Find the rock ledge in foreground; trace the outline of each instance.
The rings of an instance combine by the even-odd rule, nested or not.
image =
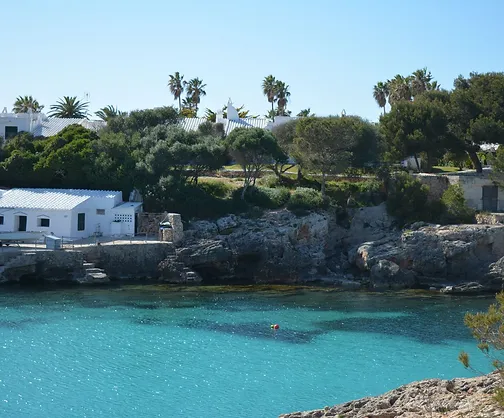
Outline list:
[[[392,418],[399,417],[403,418],[430,417],[434,418],[477,417],[481,418],[498,417],[504,417],[504,409],[498,407],[492,397],[492,393],[502,380],[496,372],[485,376],[470,378],[458,378],[451,380],[433,379],[415,382],[405,385],[377,397],[369,397],[318,410],[280,415],[280,418],[319,418],[323,417],[344,418]]]

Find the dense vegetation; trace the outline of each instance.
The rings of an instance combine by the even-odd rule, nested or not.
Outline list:
[[[182,212],[186,217],[205,217],[245,211],[254,206],[269,209],[287,207],[295,211],[328,207],[345,208],[373,204],[386,200],[388,209],[403,224],[420,220],[445,223],[471,222],[475,214],[467,206],[461,189],[451,186],[440,201],[428,200],[428,188],[401,170],[399,161],[412,156],[420,170],[431,171],[450,164],[459,167],[471,166],[481,172],[483,162],[492,161],[496,181],[504,179],[504,152],[484,153],[479,146],[485,143],[504,143],[504,73],[470,74],[469,78],[458,76],[451,91],[443,90],[425,68],[405,77],[399,75],[374,87],[373,96],[384,112],[377,124],[352,115],[316,117],[307,109],[300,112],[297,119],[278,126],[271,132],[260,129],[235,129],[226,138],[222,124],[214,123],[217,114],[207,109],[207,121],[194,132],[186,132],[177,125],[181,117],[196,117],[206,86],[200,78],[187,80],[179,73],[170,76],[168,86],[179,106],[123,112],[112,106],[103,107],[95,114],[107,122],[107,127],[96,132],[74,124],[51,138],[34,138],[25,132],[2,142],[0,153],[0,185],[7,187],[69,187],[123,190],[125,197],[136,188],[143,196],[148,211],[170,210]],[[270,75],[262,80],[262,92],[271,106],[270,117],[288,115],[289,86]],[[66,96],[50,107],[52,115],[60,117],[88,117],[88,103]],[[40,111],[44,108],[31,96],[19,96],[14,103],[14,112]],[[216,178],[223,167],[232,161],[241,168],[241,174],[232,179]],[[251,117],[243,107],[238,109],[240,117]],[[344,175],[349,180],[335,181],[338,175]]]

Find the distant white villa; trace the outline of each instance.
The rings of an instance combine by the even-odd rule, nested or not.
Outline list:
[[[57,134],[66,127],[75,124],[77,124],[89,129],[97,131],[107,124],[101,121],[91,121],[87,119],[65,118],[50,118],[42,113],[8,113],[5,107],[0,114],[0,137],[7,139],[15,136],[20,132],[29,132],[36,136],[48,137]]]
[[[55,135],[68,126],[77,124],[89,129],[97,131],[106,126],[106,122],[72,118],[56,118],[48,117],[42,113],[8,113],[6,107],[0,114],[0,137],[7,139],[15,136],[20,132],[29,132],[36,136],[40,136],[47,137]],[[275,127],[295,118],[283,116],[276,116],[274,122],[266,118],[240,118],[236,109],[230,99],[227,106],[227,114],[225,118],[220,110],[216,116],[216,123],[223,123],[225,135],[227,135],[233,130],[240,127],[251,128],[255,127],[264,129],[271,130]],[[205,118],[182,118],[179,123],[181,127],[187,131],[197,130],[200,125],[208,120]]]
[[[142,211],[142,202],[123,202],[121,191],[111,191],[68,189],[15,188],[10,190],[4,190],[0,194],[0,232],[43,232],[60,237],[73,238],[83,238],[94,236],[134,235],[137,227],[137,214]]]

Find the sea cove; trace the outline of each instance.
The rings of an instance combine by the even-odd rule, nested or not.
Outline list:
[[[464,312],[484,310],[493,302],[493,296],[465,297],[413,292],[389,293],[341,292],[330,289],[294,287],[204,287],[124,286],[102,288],[34,289],[3,288],[0,297],[0,349],[0,417],[122,417],[131,416],[154,417],[191,416],[214,417],[274,417],[289,411],[313,409],[383,392],[414,380],[471,376],[457,361],[459,350],[473,354],[476,368],[488,370],[463,322]],[[280,325],[278,332],[270,329],[272,322]]]

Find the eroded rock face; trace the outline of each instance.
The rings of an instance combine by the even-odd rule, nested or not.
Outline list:
[[[298,217],[286,210],[267,213],[259,219],[250,219],[234,216],[229,216],[218,220],[214,223],[206,221],[194,222],[186,232],[186,239],[182,247],[177,250],[177,258],[208,279],[224,279],[232,277],[236,280],[244,280],[258,282],[295,282],[333,274],[329,267],[332,259],[340,260],[343,249],[342,242],[348,231],[337,225],[335,218],[327,213],[312,213],[303,217]]]
[[[390,283],[391,287],[399,282],[395,278],[404,277],[404,288],[419,285],[426,286],[430,285],[439,286],[444,283],[452,284],[452,291],[469,292],[491,290],[498,290],[502,288],[504,273],[504,225],[463,225],[441,226],[430,225],[426,226],[417,225],[417,230],[406,230],[401,233],[392,234],[380,240],[365,243],[350,250],[349,260],[362,271],[370,273],[371,282]],[[466,285],[475,281],[480,287]],[[453,287],[461,284],[465,286]]]
[[[501,382],[498,374],[494,373],[486,376],[464,379],[459,378],[447,381],[438,379],[433,379],[416,382],[403,386],[377,397],[369,397],[335,406],[318,410],[280,415],[280,418],[316,418],[323,417],[384,418],[443,417],[447,418],[462,417],[474,417],[487,418],[504,416],[504,409],[498,407],[497,403],[492,398],[492,394]]]

